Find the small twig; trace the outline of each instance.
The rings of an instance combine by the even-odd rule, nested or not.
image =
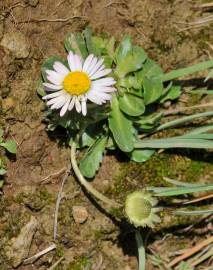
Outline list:
[[[28,23],[33,22],[37,23],[44,22],[66,22],[70,20],[77,19],[86,19],[87,21],[88,17],[84,16],[71,16],[73,17],[64,18],[48,19],[49,18],[35,19],[31,19],[26,21],[22,21],[18,22],[18,24],[23,23]]]
[[[213,241],[213,236],[212,236],[207,239],[203,241],[197,245],[189,249],[183,254],[179,256],[172,261],[167,265],[170,267],[172,267],[181,261],[191,256],[196,253],[203,248],[208,245],[212,243]]]
[[[209,102],[211,103],[200,104],[202,105],[196,105],[188,107],[184,107],[176,109],[171,110],[167,110],[163,112],[164,116],[166,116],[179,113],[185,111],[194,109],[198,109],[207,107],[211,107],[213,106],[213,102]]]
[[[29,258],[24,260],[23,263],[24,265],[33,263],[42,256],[55,249],[56,249],[56,244],[53,244],[51,245],[47,248],[41,251],[33,256]]]
[[[60,203],[62,196],[63,188],[66,181],[70,173],[71,165],[67,170],[65,175],[64,176],[62,180],[61,186],[59,192],[57,196],[56,206],[55,207],[54,222],[54,226],[53,239],[56,240],[57,236],[57,230],[58,218],[58,214]]]
[[[207,3],[199,5],[198,8],[205,9],[212,9],[213,7],[213,2],[209,3]]]
[[[49,268],[48,269],[48,270],[52,270],[56,268],[61,262],[64,258],[65,257],[61,257],[58,261]]]
[[[50,174],[41,180],[39,184],[42,184],[50,182],[48,181],[50,178],[54,178],[58,176],[64,172],[66,171],[66,167],[65,167],[60,170],[54,173]]]

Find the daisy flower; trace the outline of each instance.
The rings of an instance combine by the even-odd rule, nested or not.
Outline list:
[[[128,195],[125,202],[125,211],[128,218],[131,223],[136,227],[140,226],[145,227],[147,226],[152,228],[154,227],[154,223],[158,223],[161,221],[159,216],[156,214],[163,209],[159,208],[161,207],[156,207],[156,206],[158,202],[156,198],[152,197],[152,195],[144,190],[139,190],[141,191],[136,191]]]
[[[92,54],[90,54],[84,62],[79,55],[71,53],[70,51],[67,58],[68,62],[69,68],[60,62],[56,61],[53,65],[53,70],[46,70],[47,75],[48,83],[43,83],[47,91],[53,92],[43,97],[44,100],[47,100],[47,105],[52,109],[60,109],[60,116],[63,116],[67,111],[71,111],[74,107],[78,113],[81,113],[85,116],[87,113],[87,102],[88,100],[99,105],[100,105],[111,99],[111,93],[117,90],[112,86],[117,82],[111,77],[102,78],[111,72],[111,69],[106,69],[103,63],[105,59],[99,59]]]

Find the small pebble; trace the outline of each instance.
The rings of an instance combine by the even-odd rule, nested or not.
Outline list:
[[[81,224],[85,222],[86,222],[86,221],[88,217],[88,212],[86,208],[82,206],[73,206],[72,209],[72,214],[74,219],[76,223]]]

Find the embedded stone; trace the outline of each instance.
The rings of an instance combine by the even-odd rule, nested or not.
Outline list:
[[[81,224],[85,222],[86,222],[86,221],[88,217],[88,212],[86,208],[82,206],[73,206],[72,209],[72,214],[74,219],[76,223]]]

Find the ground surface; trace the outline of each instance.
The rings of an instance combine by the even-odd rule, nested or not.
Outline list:
[[[53,244],[53,224],[56,198],[65,171],[69,164],[69,149],[59,143],[62,133],[55,136],[46,132],[43,120],[43,104],[36,92],[36,83],[39,77],[41,64],[45,58],[54,55],[65,56],[63,41],[68,32],[81,31],[89,24],[97,34],[104,31],[120,40],[126,34],[132,35],[135,42],[143,46],[150,56],[160,64],[165,71],[206,60],[213,54],[211,46],[213,42],[213,29],[211,24],[203,24],[198,28],[186,30],[189,25],[180,22],[191,22],[210,15],[207,11],[196,7],[204,1],[158,0],[120,0],[116,1],[98,0],[0,0],[0,7],[0,61],[1,65],[0,74],[1,113],[0,120],[7,130],[8,138],[13,137],[18,145],[17,155],[8,159],[8,172],[0,204],[0,270],[13,269],[15,253],[24,247],[19,247],[17,238],[25,229],[33,238],[31,246],[26,243],[24,257],[31,256]],[[65,258],[57,269],[94,269],[121,270],[137,269],[136,250],[132,228],[128,228],[124,225],[119,228],[116,223],[99,211],[83,192],[74,178],[70,176],[65,186],[63,199],[59,213],[59,226],[57,248],[32,264],[18,266],[18,270],[47,269],[63,256]],[[111,155],[106,157],[94,183],[97,188],[108,192],[109,196],[119,196],[123,192],[150,184],[159,184],[163,176],[172,176],[183,181],[210,182],[212,176],[209,155],[196,152],[172,152],[156,156],[143,165],[130,164],[123,157]],[[199,235],[205,233],[201,228],[185,235],[180,229],[189,225],[189,220],[176,220],[169,216],[164,219],[161,230],[151,234],[147,244],[149,255],[158,253],[167,260],[172,252],[189,247],[201,239]],[[73,206],[82,206],[88,211],[88,217],[84,224],[78,224],[73,218]],[[12,44],[13,49],[7,48],[11,35],[16,35],[17,44]],[[17,243],[17,248],[11,256],[10,245],[14,238]],[[148,260],[147,270],[155,269],[150,260]],[[182,100],[189,101],[185,95]],[[167,240],[162,240],[166,234]],[[26,228],[27,223],[30,227]]]

